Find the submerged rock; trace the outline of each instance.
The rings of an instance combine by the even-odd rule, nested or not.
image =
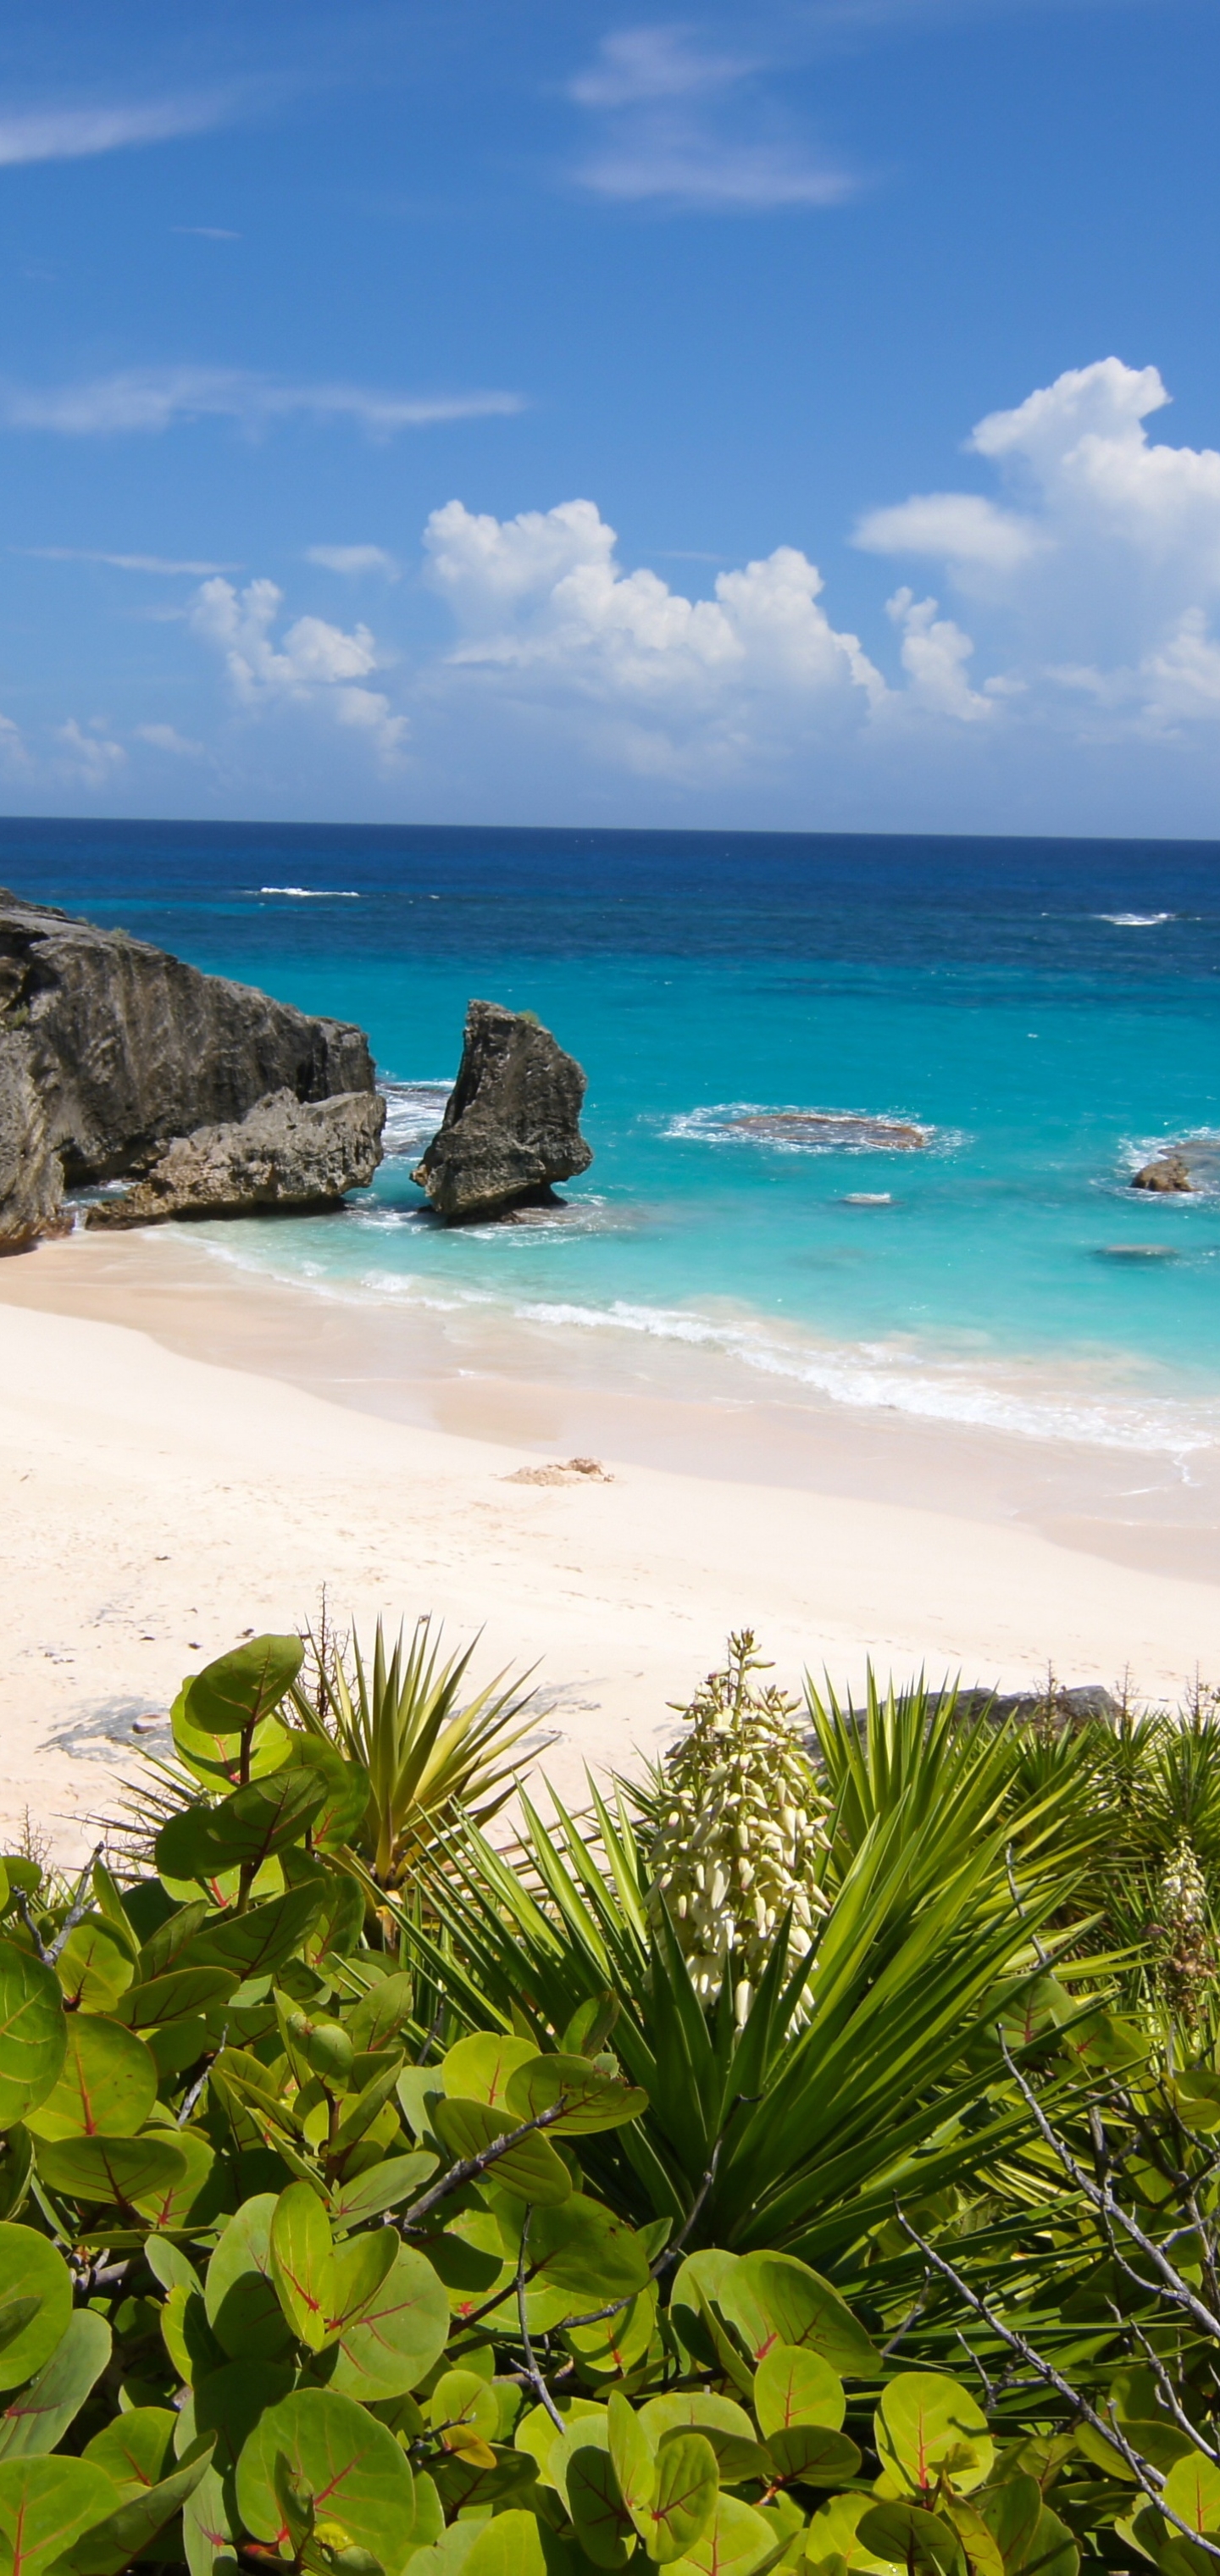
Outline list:
[[[477,999],[468,1006],[461,1066],[441,1124],[412,1174],[442,1218],[454,1223],[494,1215],[548,1192],[553,1184],[584,1172],[592,1162],[592,1151],[580,1132],[579,1119],[586,1088],[584,1070],[530,1013],[517,1013]]]
[[[910,1151],[927,1147],[928,1131],[910,1122],[858,1114],[821,1111],[777,1111],[773,1112],[744,1112],[727,1119],[725,1125],[767,1141],[794,1146]]]
[[[346,1094],[374,1094],[373,1068],[365,1034],[355,1026],[303,1014],[252,988],[205,974],[145,943],[0,891],[0,1252],[22,1249],[65,1223],[64,1190],[150,1171],[173,1138],[242,1119],[257,1102],[285,1089],[302,1104]]]
[[[304,1211],[337,1206],[349,1189],[368,1186],[380,1160],[385,1104],[376,1093],[343,1094],[320,1102],[302,1103],[287,1088],[258,1103],[241,1121],[201,1128],[172,1142],[148,1175],[119,1197],[99,1201],[90,1208],[85,1221],[89,1227],[127,1228],[179,1218],[220,1217],[272,1209]]]

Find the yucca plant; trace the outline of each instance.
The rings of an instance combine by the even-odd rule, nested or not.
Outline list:
[[[470,1698],[461,1695],[478,1639],[459,1653],[443,1659],[439,1632],[426,1615],[418,1620],[408,1645],[402,1628],[389,1654],[379,1617],[370,1669],[353,1634],[350,1641],[351,1675],[343,1655],[310,1633],[314,1669],[313,1690],[295,1685],[291,1697],[296,1716],[307,1730],[330,1741],[368,1780],[367,1806],[351,1840],[381,1889],[395,1889],[409,1876],[419,1854],[462,1813],[479,1828],[493,1820],[514,1792],[521,1764],[510,1757],[531,1731],[529,1677],[507,1681],[503,1672]],[[534,1739],[535,1751],[554,1738]]]

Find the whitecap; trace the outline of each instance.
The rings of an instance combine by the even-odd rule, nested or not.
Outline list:
[[[347,889],[311,889],[293,885],[263,885],[257,890],[260,895],[276,895],[301,899],[360,899],[357,890]]]
[[[1161,911],[1149,914],[1142,914],[1130,912],[1115,914],[1104,913],[1093,917],[1119,927],[1144,927],[1157,926],[1177,917],[1172,912]]]

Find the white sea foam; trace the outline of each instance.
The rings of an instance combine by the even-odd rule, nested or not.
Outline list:
[[[344,889],[313,889],[292,885],[263,885],[257,890],[260,895],[276,895],[300,899],[332,899],[359,900],[358,890]]]
[[[1173,913],[1161,911],[1149,914],[1142,914],[1129,912],[1116,914],[1104,913],[1094,917],[1114,926],[1128,928],[1157,926],[1177,917]]]
[[[735,1102],[702,1107],[673,1115],[661,1131],[666,1141],[685,1141],[796,1156],[848,1155],[911,1152],[880,1133],[869,1135],[868,1128],[917,1128],[924,1144],[915,1150],[944,1154],[967,1142],[963,1131],[933,1128],[916,1114],[904,1109],[861,1112],[802,1112],[785,1105]],[[796,1119],[824,1120],[829,1130],[824,1136],[782,1133],[771,1127],[764,1131],[746,1121]],[[835,1135],[832,1127],[841,1120],[844,1133]]]
[[[452,1085],[451,1079],[418,1078],[404,1081],[385,1080],[378,1085],[386,1102],[387,1115],[383,1141],[386,1154],[393,1156],[416,1151],[429,1141],[439,1128]]]

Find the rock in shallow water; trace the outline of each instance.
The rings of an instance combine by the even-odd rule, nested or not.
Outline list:
[[[463,1222],[494,1215],[587,1170],[594,1157],[578,1126],[587,1081],[581,1067],[531,1014],[516,1013],[477,999],[468,1006],[461,1066],[440,1127],[412,1174],[446,1222]]]
[[[120,1197],[98,1201],[87,1213],[89,1227],[128,1228],[179,1218],[221,1217],[273,1209],[300,1211],[337,1205],[349,1189],[368,1186],[380,1160],[385,1104],[377,1094],[347,1094],[315,1103],[302,1103],[286,1088],[257,1104],[242,1121],[203,1128],[172,1142],[150,1173]]]
[[[1159,1193],[1190,1193],[1194,1188],[1188,1163],[1181,1153],[1159,1157],[1144,1166],[1132,1177],[1131,1187]]]
[[[928,1131],[910,1122],[858,1114],[820,1111],[779,1111],[771,1112],[744,1112],[725,1120],[733,1129],[780,1145],[903,1151],[920,1150],[928,1144]]]

